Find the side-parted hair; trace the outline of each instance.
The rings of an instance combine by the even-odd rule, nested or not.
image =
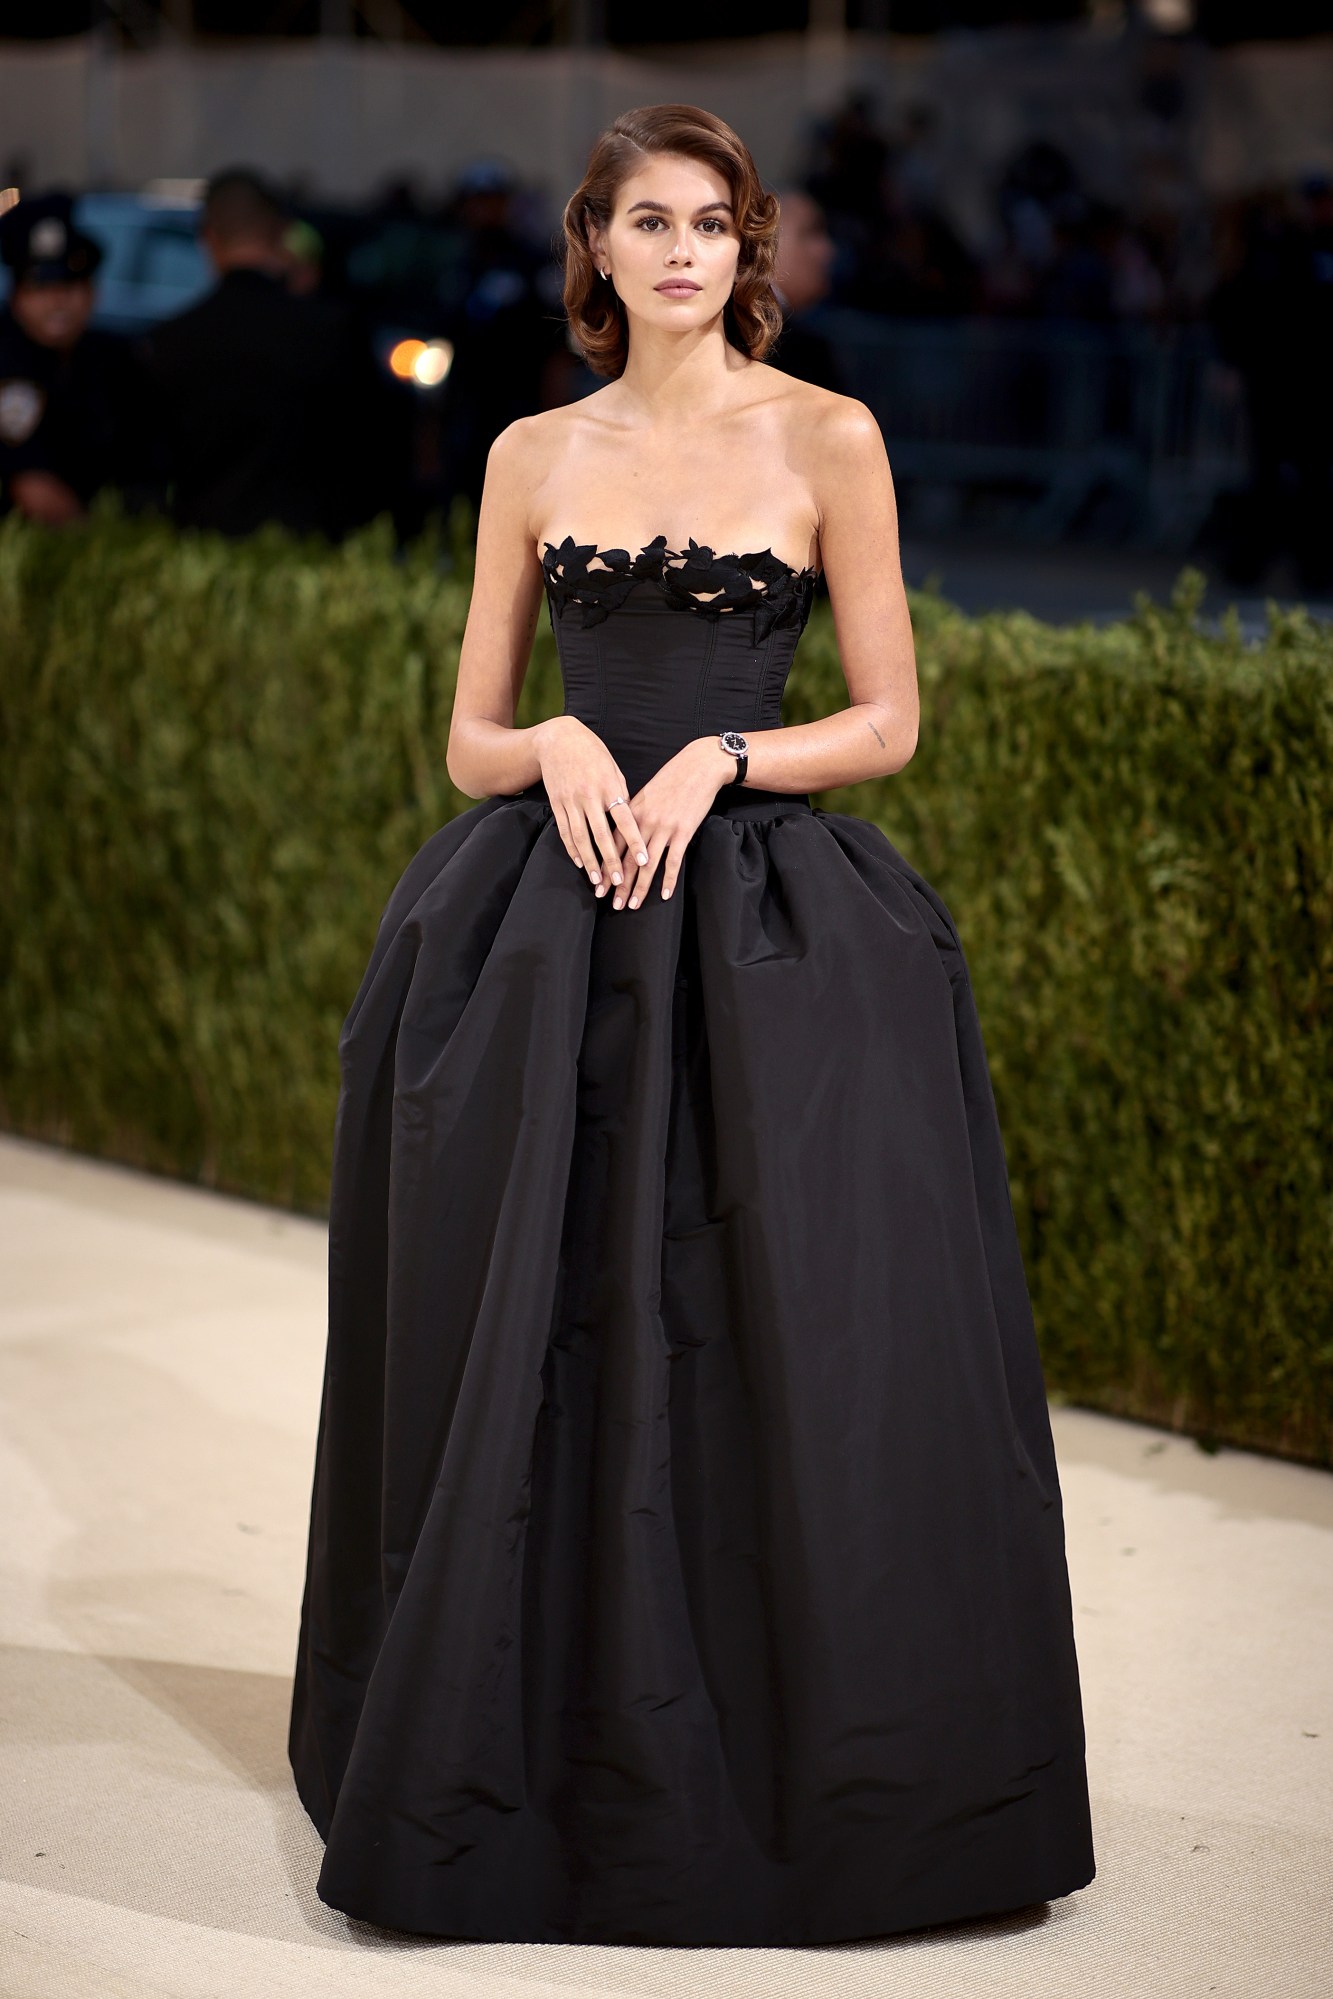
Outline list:
[[[627,312],[610,282],[601,278],[588,241],[588,227],[607,228],[620,187],[653,154],[688,156],[716,170],[728,185],[740,247],[735,283],[724,310],[724,329],[729,340],[751,359],[763,359],[783,327],[782,309],[772,288],[780,208],[778,197],[763,187],[748,147],[725,121],[704,109],[678,102],[629,109],[618,116],[592,147],[584,177],[563,209],[565,250],[563,300],[573,339],[592,372],[612,379],[623,372],[628,354]]]

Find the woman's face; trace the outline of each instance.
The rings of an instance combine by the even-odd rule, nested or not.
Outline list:
[[[621,185],[608,230],[591,234],[598,269],[610,268],[610,282],[630,313],[647,323],[670,331],[702,327],[720,314],[734,286],[740,248],[728,184],[717,171],[690,157],[666,154],[653,156]]]

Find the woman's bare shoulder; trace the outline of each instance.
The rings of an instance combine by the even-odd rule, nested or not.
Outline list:
[[[598,426],[602,419],[599,403],[603,391],[596,391],[571,403],[536,412],[514,419],[496,437],[491,451],[499,450],[508,461],[532,466],[553,463],[579,438]]]
[[[840,467],[869,451],[883,450],[882,435],[876,418],[866,404],[850,395],[790,376],[770,364],[753,364],[764,367],[763,397],[778,412],[789,463],[800,466],[806,473],[836,473]]]
[[[865,403],[850,395],[791,377],[792,391],[786,410],[793,438],[807,440],[813,448],[835,451],[870,435],[881,438],[878,421]]]
[[[512,506],[520,499],[529,504],[539,499],[551,475],[570,462],[575,448],[595,431],[602,419],[596,406],[600,392],[595,392],[577,402],[515,418],[496,436],[488,451],[486,481],[498,498]]]

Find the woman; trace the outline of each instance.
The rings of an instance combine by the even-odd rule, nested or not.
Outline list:
[[[917,690],[891,483],[879,430],[862,403],[790,379],[761,360],[781,320],[769,283],[778,211],[735,132],[704,110],[673,104],[625,113],[599,141],[565,215],[569,321],[605,387],[574,406],[513,423],[490,451],[447,767],[477,803],[428,840],[393,891],[345,1030],[331,1210],[330,1327],[290,1746],[300,1796],[327,1845],[317,1890],[335,1908],[393,1929],[495,1940],[789,1945],[864,1936],[1011,1909],[1075,1890],[1094,1874],[1060,1489],[993,1100],[961,945],[941,899],[870,822],[812,808],[807,791],[900,770],[917,744]],[[852,702],[819,722],[781,728],[781,690],[823,566]],[[543,592],[561,653],[566,712],[525,730],[513,718]]]

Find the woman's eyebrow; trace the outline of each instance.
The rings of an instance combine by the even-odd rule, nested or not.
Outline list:
[[[632,204],[626,213],[634,213],[637,209],[646,208],[664,214],[671,213],[668,205],[655,201],[645,199]],[[695,215],[719,209],[731,214],[731,205],[723,200],[703,205],[694,211]]]

